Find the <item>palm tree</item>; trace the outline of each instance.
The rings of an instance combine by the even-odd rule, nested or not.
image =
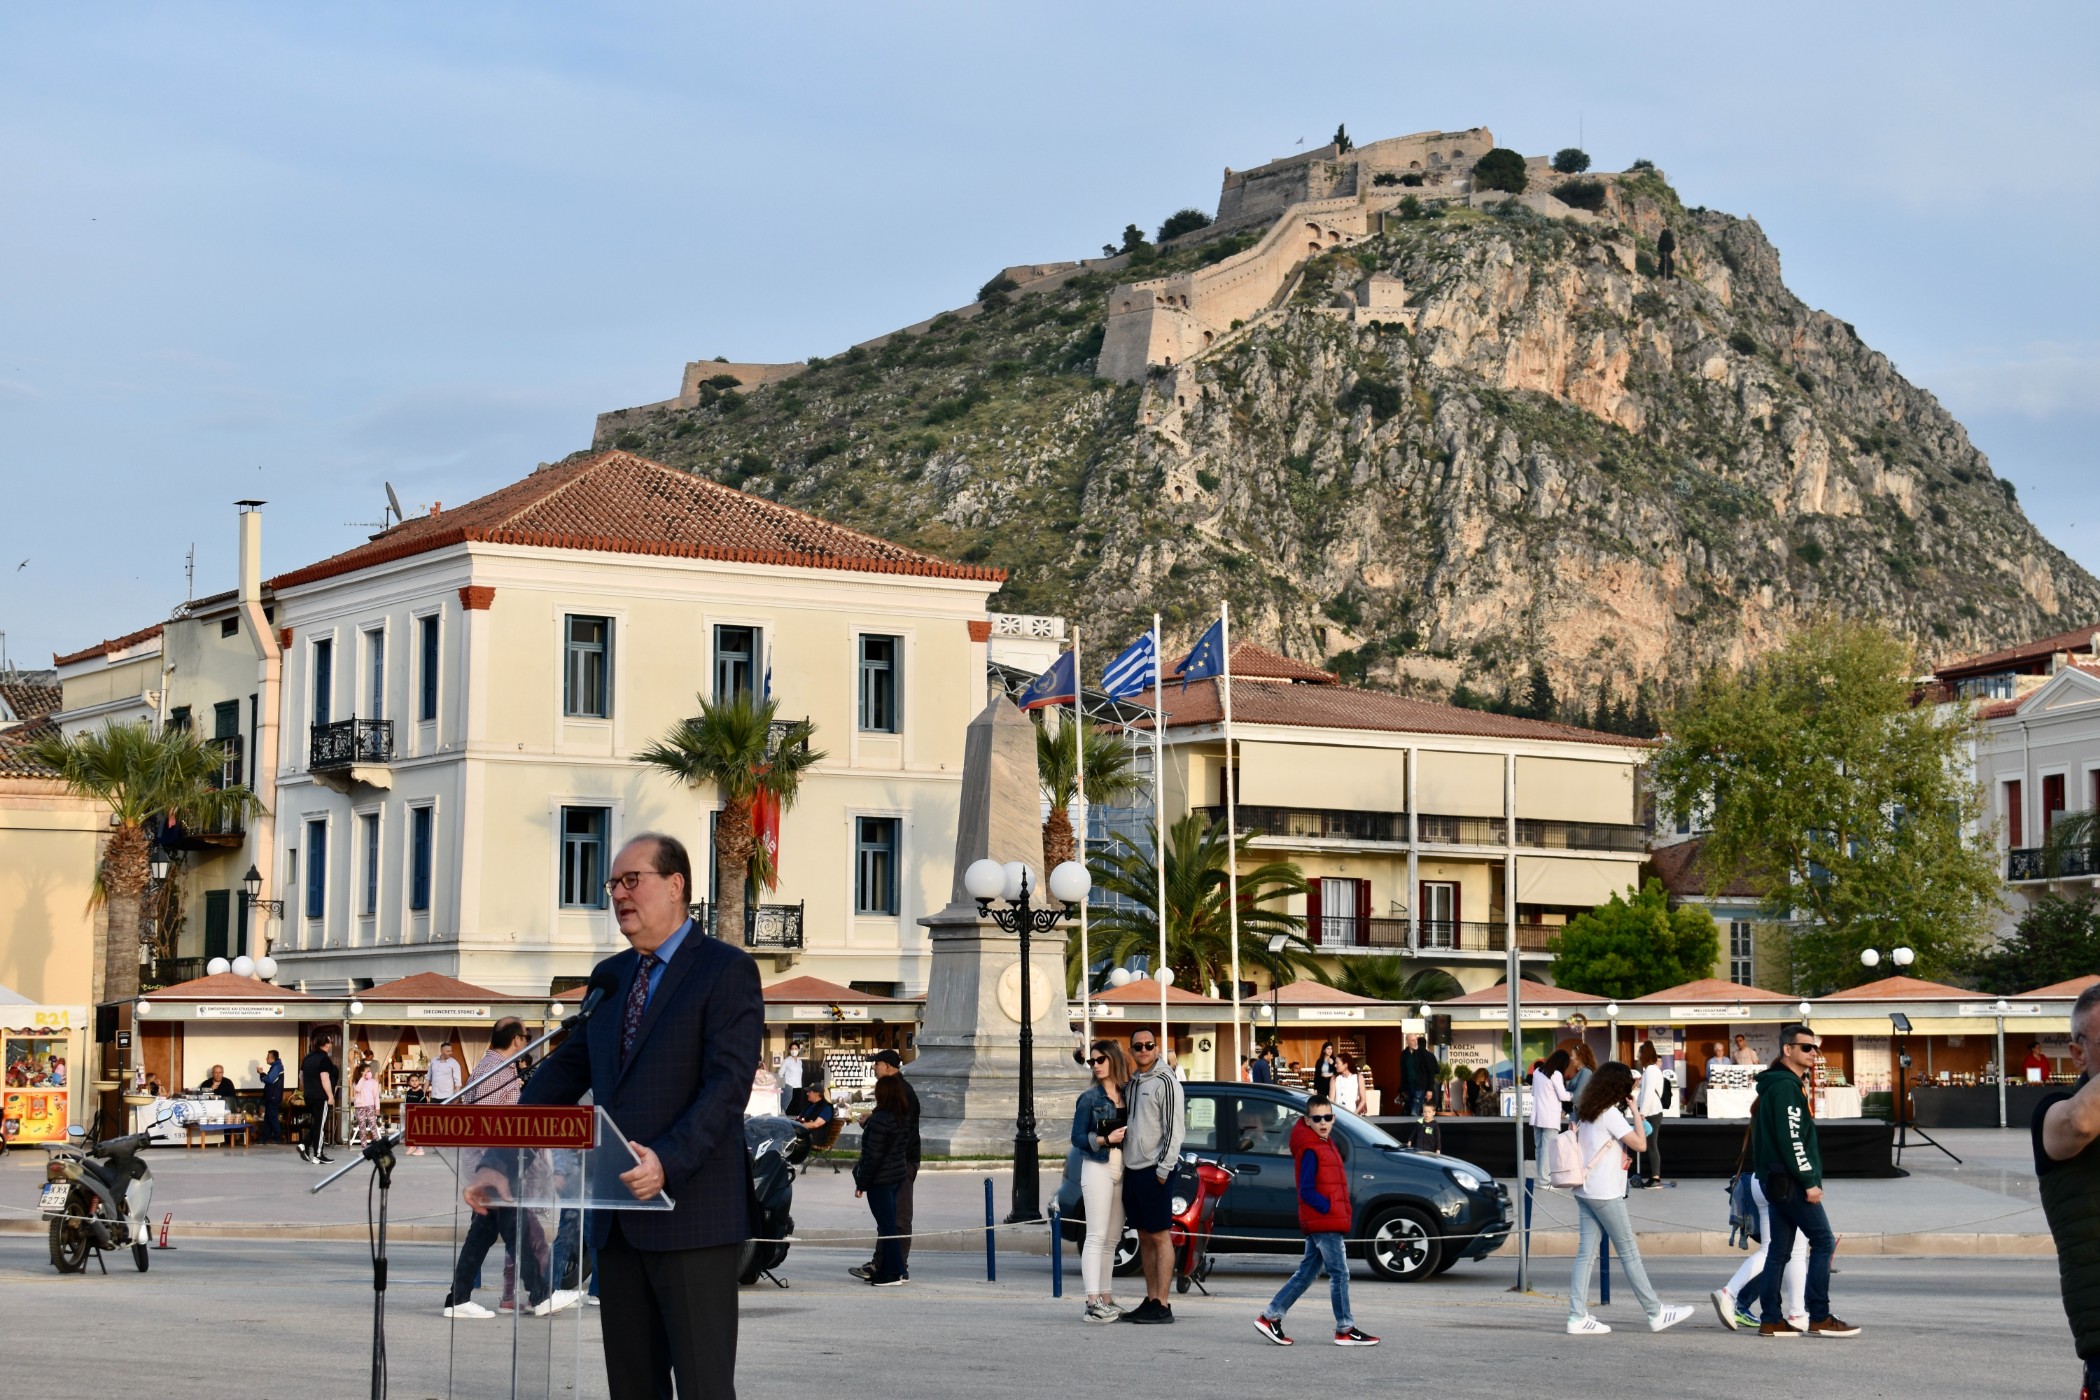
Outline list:
[[[1201,812],[1190,812],[1169,829],[1165,850],[1167,930],[1166,958],[1180,984],[1194,991],[1229,978],[1232,946],[1228,905],[1228,849],[1222,826],[1213,826]],[[1159,956],[1160,940],[1157,917],[1156,828],[1149,825],[1143,845],[1120,832],[1113,835],[1109,848],[1089,861],[1096,888],[1120,899],[1091,911],[1091,951],[1118,963],[1138,954]],[[1259,968],[1275,981],[1290,982],[1315,963],[1302,935],[1304,919],[1276,906],[1289,895],[1306,891],[1306,881],[1295,865],[1281,860],[1245,868],[1251,834],[1243,834],[1238,841],[1239,959],[1243,970]],[[1270,941],[1279,935],[1286,941],[1279,951],[1270,951]],[[1078,944],[1068,944],[1068,957],[1077,962]],[[1085,970],[1071,967],[1073,987]]]
[[[1052,727],[1040,722],[1035,726],[1039,781],[1049,812],[1043,824],[1044,870],[1050,870],[1074,858],[1076,842],[1069,811],[1078,795],[1079,734],[1084,733],[1084,770],[1086,799],[1089,804],[1118,805],[1148,790],[1146,782],[1133,768],[1129,746],[1111,730],[1067,719]]]
[[[805,773],[828,756],[810,746],[814,728],[807,720],[778,724],[778,701],[741,692],[720,703],[699,696],[700,716],[679,721],[666,734],[637,755],[637,760],[690,787],[714,786],[721,804],[714,837],[717,880],[716,930],[719,937],[741,939],[745,916],[746,886],[756,859],[763,873],[770,857],[756,848],[753,806],[762,795],[775,799],[783,812],[794,806]]]
[[[105,1001],[130,1000],[138,991],[141,900],[150,879],[151,827],[172,824],[200,830],[242,820],[265,809],[254,793],[243,785],[221,786],[227,760],[220,746],[186,728],[167,727],[156,733],[145,721],[81,732],[71,737],[49,736],[32,747],[36,759],[54,769],[72,793],[108,804],[114,819],[97,878],[96,897],[107,903],[109,928],[103,952]]]
[[[1444,1001],[1463,993],[1463,987],[1449,972],[1433,967],[1410,967],[1408,961],[1392,954],[1342,958],[1339,973],[1330,974],[1323,968],[1315,968],[1315,975],[1325,984],[1353,994],[1387,1001],[1416,1003]]]

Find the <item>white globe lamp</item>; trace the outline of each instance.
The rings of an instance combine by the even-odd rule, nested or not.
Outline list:
[[[1605,1013],[1608,1019],[1616,1020],[1620,1014],[1620,1005],[1614,1001],[1607,1004],[1605,1009]]]
[[[1870,969],[1876,967],[1881,959],[1881,955],[1876,949],[1868,948],[1861,952],[1860,959],[1862,965]]]
[[[1091,877],[1085,867],[1077,861],[1065,861],[1054,868],[1050,876],[1049,886],[1052,897],[1064,905],[1078,905],[1086,899],[1091,889]]]
[[[1811,1016],[1812,1008],[1809,1002],[1804,1000],[1798,1004],[1796,1009],[1801,1019],[1806,1020]]]
[[[963,878],[964,888],[973,899],[988,900],[1000,897],[1004,889],[1006,878],[1005,869],[998,862],[987,859],[979,859],[966,868]]]
[[[1128,985],[1133,979],[1133,973],[1126,967],[1119,966],[1110,971],[1107,978],[1108,985],[1112,988],[1118,988]]]
[[[244,978],[253,978],[256,970],[256,965],[253,958],[244,954],[232,960],[230,971],[235,975]]]
[[[150,1001],[141,1000],[135,1003],[134,1010],[135,1016],[141,1018],[149,1016],[153,1008]]]
[[[220,975],[229,972],[232,964],[224,957],[213,957],[206,965],[206,975]]]
[[[1895,964],[1899,967],[1907,967],[1913,964],[1915,955],[1912,949],[1904,946],[1898,946],[1893,952],[1892,957]]]
[[[364,1004],[359,1000],[353,1000],[349,1003],[348,1010],[350,1015],[355,1016],[362,1015],[365,1009]]]
[[[272,981],[279,972],[278,962],[272,957],[265,955],[255,961],[255,976],[264,981]]]
[[[1170,966],[1162,969],[1158,975],[1158,979],[1163,985],[1172,986],[1175,981],[1175,972]]]

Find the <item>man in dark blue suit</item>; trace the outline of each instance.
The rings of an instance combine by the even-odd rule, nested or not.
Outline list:
[[[615,857],[608,885],[618,926],[632,947],[599,964],[618,976],[619,993],[535,1071],[519,1102],[569,1105],[589,1092],[631,1142],[638,1164],[619,1178],[638,1200],[668,1193],[677,1203],[673,1211],[599,1211],[589,1215],[589,1240],[597,1253],[601,1319],[611,1400],[669,1400],[674,1375],[680,1400],[733,1399],[738,1320],[737,1277],[741,1245],[749,1234],[749,1191],[743,1115],[761,1052],[763,1008],[758,967],[742,949],[704,935],[686,915],[693,881],[688,853],[677,839],[651,832],[631,839]],[[479,1179],[466,1196],[481,1211],[501,1189]]]

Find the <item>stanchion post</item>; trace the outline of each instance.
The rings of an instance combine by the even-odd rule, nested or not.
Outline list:
[[[1611,1301],[1611,1245],[1609,1235],[1603,1235],[1600,1247],[1601,1269],[1601,1283],[1600,1300],[1602,1305],[1608,1306]]]
[[[1049,1213],[1052,1291],[1053,1299],[1061,1299],[1063,1295],[1063,1274],[1061,1240],[1061,1213],[1054,1203]]]
[[[996,1281],[996,1246],[994,1188],[993,1178],[987,1177],[984,1184],[985,1204],[985,1237],[987,1282]]]

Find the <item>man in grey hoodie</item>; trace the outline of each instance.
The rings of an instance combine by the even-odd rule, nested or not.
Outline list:
[[[1138,1235],[1147,1295],[1142,1305],[1122,1314],[1121,1320],[1134,1323],[1172,1323],[1175,1317],[1167,1300],[1173,1269],[1169,1180],[1178,1166],[1184,1134],[1183,1086],[1161,1059],[1159,1035],[1144,1027],[1131,1034],[1130,1044],[1137,1071],[1126,1088],[1127,1130],[1122,1143],[1124,1166],[1122,1188],[1126,1219]]]

